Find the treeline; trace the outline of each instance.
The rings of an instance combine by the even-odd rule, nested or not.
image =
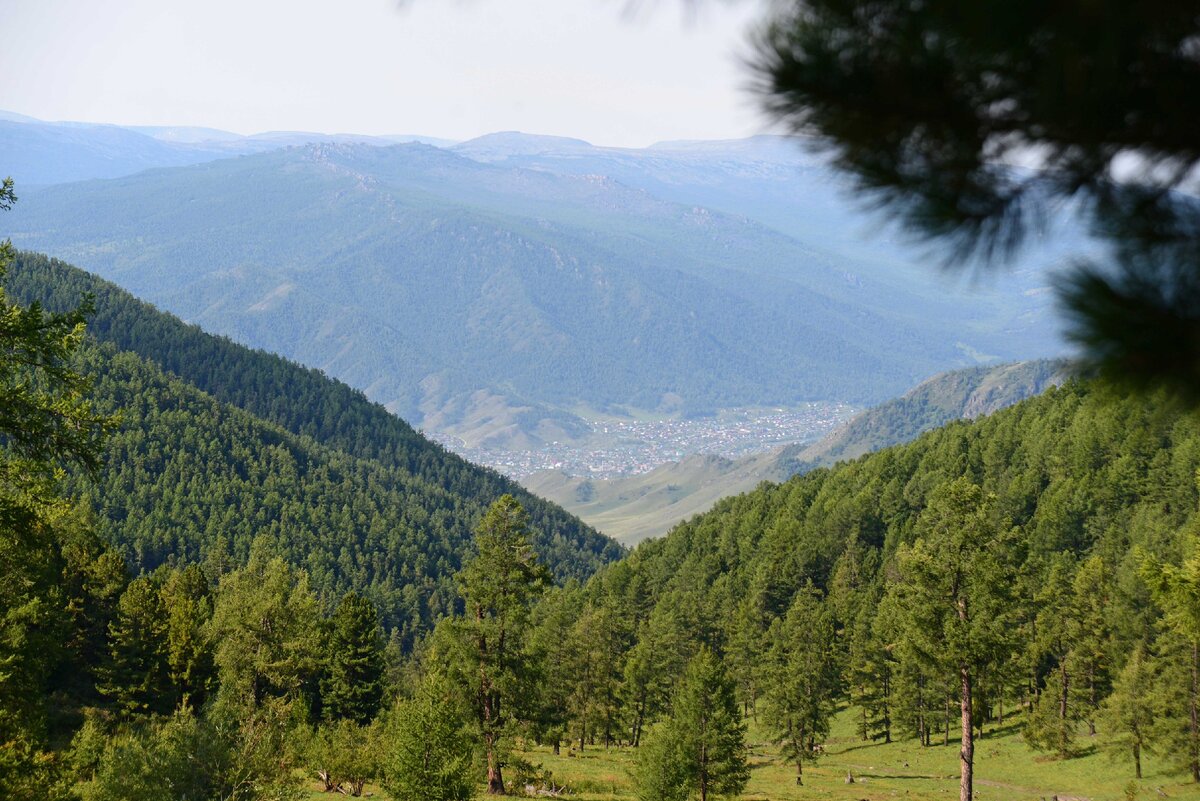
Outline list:
[[[513,481],[492,470],[472,464],[432,442],[397,417],[349,386],[275,355],[241,346],[224,337],[211,335],[141,301],[112,284],[62,262],[38,254],[16,252],[4,281],[9,296],[18,303],[38,302],[53,313],[75,309],[84,294],[94,297],[94,311],[87,319],[87,335],[120,351],[129,351],[225,405],[348,456],[377,463],[409,486],[415,503],[424,492],[433,496],[426,514],[431,515],[443,504],[439,497],[452,496],[461,507],[457,540],[468,538],[471,527],[490,503],[506,493],[517,497],[530,514],[537,548],[558,576],[585,578],[599,565],[620,557],[621,548],[554,504],[532,495]],[[120,543],[137,550],[136,534]]]

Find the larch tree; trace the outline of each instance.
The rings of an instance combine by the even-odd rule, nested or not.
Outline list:
[[[974,688],[979,675],[1007,660],[1011,648],[1009,622],[1012,605],[1009,596],[1014,572],[1007,559],[1009,525],[1000,519],[995,497],[987,494],[964,476],[935,488],[916,523],[917,540],[898,553],[902,602],[908,615],[907,636],[926,660],[947,666],[953,671],[961,716],[960,760],[960,801],[973,800],[975,723]]]
[[[828,734],[840,691],[840,664],[833,618],[815,589],[809,586],[798,592],[784,619],[775,623],[770,630],[769,639],[772,644],[768,661],[764,717],[783,756],[796,764],[796,785],[802,784],[804,762],[817,759],[817,747]]]
[[[1114,756],[1132,757],[1136,779],[1142,779],[1142,757],[1152,746],[1156,715],[1153,669],[1143,647],[1139,645],[1130,656],[1114,683],[1112,692],[1104,701],[1098,713],[1101,729],[1101,745]]]
[[[687,666],[674,697],[670,714],[654,731],[640,754],[635,777],[638,797],[644,801],[686,801],[689,797],[705,801],[713,797],[734,797],[741,793],[749,778],[745,730],[733,685],[721,662],[711,650],[704,646]]]
[[[504,794],[502,741],[519,719],[522,704],[528,703],[535,674],[524,642],[529,624],[529,605],[543,593],[552,579],[529,543],[529,517],[518,501],[506,494],[493,503],[476,528],[476,554],[457,575],[466,613],[454,626],[465,662],[459,675],[467,683],[477,734],[487,762],[487,793]]]
[[[1182,666],[1183,710],[1171,709],[1166,711],[1172,716],[1179,711],[1186,722],[1180,745],[1193,781],[1200,782],[1200,552],[1195,552],[1179,565],[1162,564],[1147,558],[1143,566],[1142,574],[1155,600],[1163,610],[1165,623],[1183,645],[1178,649]]]
[[[390,714],[382,736],[381,757],[384,789],[397,801],[467,801],[475,795],[471,776],[473,761],[471,740],[466,730],[463,712],[456,702],[454,687],[443,677],[431,673],[423,682],[414,698],[400,702]]]

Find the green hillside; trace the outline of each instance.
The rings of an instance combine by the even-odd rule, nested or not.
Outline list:
[[[944,373],[927,380],[898,398],[867,410],[816,443],[787,445],[769,452],[735,460],[698,454],[635,476],[604,480],[571,476],[559,471],[546,471],[526,477],[522,483],[534,493],[554,501],[623,544],[634,544],[650,537],[661,536],[681,521],[708,510],[721,498],[746,492],[766,481],[780,483],[793,475],[914,439],[922,433],[955,420],[989,414],[1063,382],[1070,373],[1066,362],[1039,360],[1028,362],[971,368]]]
[[[912,440],[922,433],[960,419],[981,417],[1040,393],[1050,386],[1061,384],[1071,375],[1070,364],[1060,360],[1036,360],[996,366],[983,366],[948,372],[928,379],[899,397],[867,410],[833,433],[795,455],[797,459],[815,466],[829,466],[839,461],[856,458],[868,452]]]
[[[88,330],[94,343],[86,352],[97,404],[120,415],[121,427],[109,440],[105,469],[93,480],[74,479],[72,488],[95,508],[103,529],[137,570],[150,570],[164,563],[206,562],[217,575],[227,566],[243,564],[255,536],[267,536],[295,564],[306,568],[323,600],[330,604],[351,588],[367,593],[378,604],[386,624],[411,637],[449,609],[455,596],[451,580],[481,512],[501,494],[515,493],[530,510],[538,552],[560,578],[582,578],[621,554],[619,547],[555,506],[529,495],[504,477],[454,456],[357,392],[314,371],[207,334],[82,271],[38,255],[21,254],[5,280],[11,297],[26,302],[39,298],[48,309],[71,308],[85,292],[94,295],[97,309]]]
[[[1185,785],[1200,771],[1200,729],[1189,711],[1200,707],[1196,655],[1200,650],[1194,590],[1200,571],[1196,535],[1200,521],[1200,419],[1161,397],[1125,397],[1095,384],[1074,380],[987,417],[951,423],[916,440],[723,501],[596,575],[582,591],[563,590],[547,602],[546,618],[575,603],[578,641],[568,646],[617,666],[611,683],[584,690],[591,704],[567,728],[606,737],[615,724],[618,741],[637,742],[639,728],[670,712],[673,680],[703,645],[720,653],[745,711],[770,733],[785,737],[778,709],[799,710],[813,739],[804,749],[805,777],[827,794],[848,769],[869,780],[863,798],[911,774],[914,797],[935,797],[954,786],[957,748],[937,751],[943,739],[958,740],[962,687],[968,686],[980,797],[1031,797],[1041,792],[1112,798]],[[808,683],[793,707],[781,707],[776,699],[800,673]],[[599,620],[612,627],[599,647],[586,638]],[[1135,753],[1141,753],[1145,782],[1135,781]],[[1089,768],[1110,757],[1112,768]]]

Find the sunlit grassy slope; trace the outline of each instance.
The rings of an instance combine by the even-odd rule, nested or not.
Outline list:
[[[863,744],[854,733],[853,712],[846,711],[838,717],[824,759],[805,768],[805,786],[796,786],[793,766],[782,763],[758,727],[751,725],[750,737],[754,767],[745,798],[784,801],[792,799],[940,799],[958,796],[958,751],[956,721],[951,722],[951,744],[921,748],[914,739],[887,744]],[[1133,778],[1133,762],[1114,762],[1081,737],[1082,756],[1060,761],[1030,750],[1022,739],[1018,724],[991,730],[976,746],[976,792],[979,799],[1049,799],[1055,795],[1094,799],[1123,799]],[[591,801],[634,797],[629,774],[633,756],[628,750],[587,749],[581,757],[554,756],[547,751],[529,755],[553,771],[558,781],[581,790],[574,798]],[[1138,798],[1163,798],[1200,799],[1200,786],[1189,784],[1187,775],[1170,770],[1162,759],[1144,759],[1144,780],[1135,783]],[[848,773],[854,776],[854,784],[846,783]]]
[[[914,739],[890,744],[865,744],[855,735],[853,711],[844,711],[837,719],[824,757],[814,765],[805,765],[804,786],[795,785],[795,766],[782,763],[758,726],[751,724],[749,737],[753,759],[752,777],[743,798],[759,801],[788,801],[803,799],[835,799],[839,801],[953,799],[959,794],[957,720],[951,722],[951,743],[944,746],[939,738],[932,747],[921,748]],[[1011,801],[1029,799],[1050,801],[1055,796],[1094,801],[1120,801],[1132,790],[1136,799],[1200,799],[1200,785],[1192,784],[1185,773],[1173,771],[1162,757],[1143,757],[1144,779],[1134,782],[1132,760],[1114,761],[1099,751],[1082,730],[1080,740],[1081,756],[1062,761],[1028,749],[1021,736],[1019,723],[991,729],[976,744],[976,796],[983,801]],[[588,747],[580,754],[564,749],[559,757],[541,747],[525,752],[523,757],[552,771],[555,781],[570,790],[562,797],[585,801],[612,801],[636,798],[630,776],[636,753],[631,749]],[[377,798],[386,798],[378,789],[370,788]],[[847,783],[847,774],[853,774],[854,783]]]

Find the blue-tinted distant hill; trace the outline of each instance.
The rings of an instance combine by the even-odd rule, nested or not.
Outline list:
[[[439,428],[473,422],[495,439],[570,437],[575,409],[684,411],[819,399],[871,403],[899,393],[925,375],[990,359],[1019,359],[1059,352],[1042,270],[1018,271],[996,286],[969,291],[943,282],[932,269],[838,251],[835,225],[827,242],[804,241],[750,216],[663,197],[630,177],[639,170],[663,184],[673,168],[681,188],[701,182],[706,170],[760,172],[758,155],[662,156],[655,150],[610,153],[575,140],[549,140],[510,135],[455,148],[321,144],[26,192],[4,222],[15,243],[72,260],[209,329],[323,369],[407,417]],[[514,164],[503,150],[529,140],[559,161],[620,159],[626,172]],[[800,175],[790,187],[819,206],[833,191]]]
[[[449,145],[448,141],[417,136],[369,136],[307,132],[277,131],[247,136],[211,128],[183,126],[124,126],[69,122],[46,122],[24,115],[0,110],[0,173],[13,177],[19,186],[45,185],[100,178],[120,177],[153,168],[187,165],[315,142],[350,142],[383,146],[412,141]]]

